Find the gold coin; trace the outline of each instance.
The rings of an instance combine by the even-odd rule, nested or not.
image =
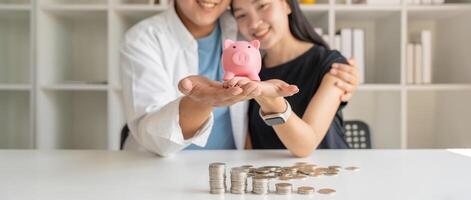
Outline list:
[[[305,175],[297,175],[292,178],[297,179],[303,180],[307,178]]]
[[[286,187],[290,187],[293,185],[289,183],[278,183],[274,185],[277,187],[286,188]]]
[[[324,172],[324,171],[328,171],[329,169],[330,168],[320,167],[318,168],[316,168],[315,171]]]
[[[281,180],[287,181],[292,179],[292,177],[286,176],[279,176],[278,179]]]
[[[317,177],[321,175],[321,173],[312,172],[308,174],[309,176],[313,177]]]
[[[298,166],[304,166],[309,164],[306,162],[297,162],[293,165]]]
[[[323,174],[326,176],[336,176],[339,174],[335,172],[328,172]]]
[[[261,174],[266,174],[270,173],[270,169],[263,168],[259,168],[255,170],[256,173]]]
[[[242,165],[241,168],[248,169],[250,170],[255,169],[253,165]]]
[[[302,187],[298,187],[298,194],[302,194],[307,195],[312,194],[316,191],[315,190],[313,187],[307,186],[300,186]]]
[[[337,191],[336,190],[329,188],[324,188],[319,190],[318,189],[318,193],[323,194],[327,194],[325,195],[329,194],[333,194]]]
[[[351,166],[350,167],[346,167],[345,169],[351,171],[358,171],[361,169],[359,167]]]

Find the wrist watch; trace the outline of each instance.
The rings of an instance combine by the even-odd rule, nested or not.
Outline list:
[[[285,99],[286,106],[286,110],[282,113],[271,114],[267,115],[263,115],[261,108],[259,110],[259,114],[260,116],[268,126],[272,126],[286,123],[292,112],[291,106],[290,106],[289,102]]]

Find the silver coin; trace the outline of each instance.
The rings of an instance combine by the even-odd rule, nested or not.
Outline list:
[[[319,190],[318,189],[318,193],[322,194],[331,195],[335,193],[336,191],[336,190],[329,188],[324,188]]]

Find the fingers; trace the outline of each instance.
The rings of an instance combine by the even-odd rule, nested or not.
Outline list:
[[[281,96],[286,97],[291,96],[299,92],[299,88],[297,86],[293,85],[289,85],[286,87],[281,87],[280,94]]]
[[[335,69],[339,71],[343,71],[347,73],[354,73],[354,68],[353,66],[339,63],[336,63],[332,65],[332,69]]]
[[[190,93],[193,88],[193,84],[191,80],[189,79],[191,78],[185,78],[183,79],[179,82],[178,87],[179,91],[186,95],[190,94]]]
[[[336,63],[332,65],[332,69],[331,69],[330,73],[338,78],[355,86],[355,87],[359,85],[360,79],[359,71],[355,64],[354,63],[354,61],[353,61],[349,63],[353,63],[354,65],[348,65]]]
[[[353,95],[352,93],[347,93],[345,94],[340,97],[342,99],[339,99],[343,102],[346,102],[352,99]]]
[[[219,94],[223,94],[223,97],[230,98],[232,98],[234,96],[240,95],[244,92],[242,88],[238,87],[230,87],[232,88],[228,88],[222,93],[217,93]]]
[[[299,92],[299,90],[297,86],[286,83],[284,81],[272,79],[273,80],[269,80],[260,82],[261,90],[262,90],[261,95],[261,96],[270,97],[282,97],[291,96]]]
[[[240,95],[247,97],[245,98],[252,98],[256,96],[260,95],[261,91],[261,90],[258,83],[253,81],[247,83],[241,87],[243,91],[244,92]]]
[[[351,58],[346,61],[350,64],[349,65],[357,67],[356,66],[357,64],[355,58],[351,57],[353,58]]]
[[[357,81],[354,75],[345,71],[339,70],[334,68],[330,70],[330,73],[340,79],[344,81],[344,82],[351,83],[355,83]]]
[[[334,63],[332,66],[333,69],[337,69],[341,71],[344,71],[351,74],[359,74],[359,70],[358,67],[354,61],[352,61],[348,63],[352,63],[353,64],[348,64]]]
[[[235,77],[229,80],[224,82],[223,84],[224,88],[226,88],[238,86],[244,85],[249,82],[251,81],[251,80],[245,77]]]
[[[342,90],[346,93],[353,93],[355,89],[355,86],[349,83],[342,81],[337,81],[335,84],[335,86]]]

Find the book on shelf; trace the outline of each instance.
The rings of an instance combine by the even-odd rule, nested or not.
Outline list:
[[[358,4],[375,5],[399,5],[401,4],[401,0],[352,0],[351,4]]]
[[[438,5],[445,4],[445,0],[406,0],[406,3],[410,5]]]
[[[407,46],[407,58],[406,56],[407,62],[406,68],[407,76],[407,84],[414,84],[414,66],[415,68],[414,61],[414,51],[415,45],[411,43],[410,42]]]
[[[360,77],[360,83],[365,83],[365,68],[366,64],[365,59],[366,61],[366,47],[365,30],[361,29],[342,28],[337,34],[334,39],[334,48],[339,50],[346,59],[354,58],[356,62],[359,69]]]
[[[401,4],[401,0],[366,0],[367,4],[370,5],[399,5]]]
[[[421,30],[421,35],[422,53],[422,79],[423,83],[428,84],[430,84],[432,81],[432,36],[431,31],[427,30],[423,30],[422,32]]]
[[[352,38],[352,29],[348,28],[343,28],[339,31],[340,37],[340,51],[347,59],[352,57],[352,43],[353,45]]]
[[[353,32],[353,58],[355,58],[357,65],[359,69],[360,79],[360,83],[364,83],[365,81],[365,76],[364,78],[365,70],[365,34],[364,30],[360,29],[354,29]]]
[[[341,49],[341,39],[340,35],[336,34],[338,35],[335,35],[334,40],[334,45],[333,43],[334,49],[335,49],[340,51]]]
[[[422,45],[420,44],[415,44],[414,47],[414,83],[417,84],[421,84],[422,82],[422,68],[423,64],[422,59]]]
[[[433,68],[432,49],[433,51],[432,42],[432,32],[429,30],[421,30],[421,31],[410,34],[410,42],[407,46],[407,83],[424,84],[428,84],[432,83],[433,72]]]

